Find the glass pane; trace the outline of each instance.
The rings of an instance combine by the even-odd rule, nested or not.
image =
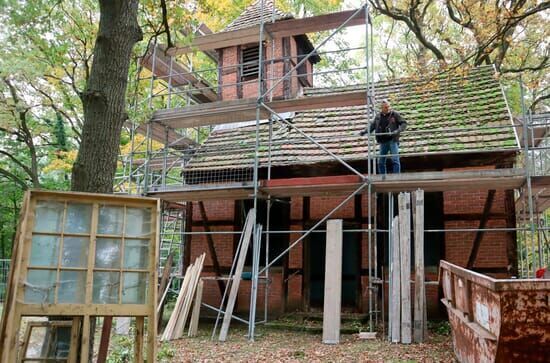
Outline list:
[[[25,302],[35,304],[52,303],[54,302],[54,298],[56,275],[56,270],[47,270],[29,269],[25,286]]]
[[[71,271],[61,270],[60,273],[59,285],[58,294],[58,303],[85,303],[86,279],[86,271]]]
[[[104,268],[112,268],[116,269],[120,268],[120,256],[121,258],[120,248],[121,240],[117,239],[102,238],[98,238],[96,244],[95,263],[95,267]]]
[[[32,266],[57,266],[58,262],[58,253],[60,241],[60,237],[58,236],[34,235],[32,238],[31,253],[29,265]]]
[[[151,209],[135,208],[127,208],[126,212],[126,216],[125,235],[127,236],[142,237],[150,235],[151,223]]]
[[[99,217],[97,233],[101,234],[122,235],[124,212],[124,207],[100,206],[99,211]]]
[[[35,221],[34,232],[61,232],[63,217],[64,203],[57,202],[43,201],[38,201],[36,206],[35,217]]]
[[[64,229],[64,233],[90,233],[91,218],[92,212],[92,205],[86,204],[75,203],[73,204],[68,204]]]
[[[43,362],[41,359],[59,359],[68,358],[71,336],[71,327],[61,327],[53,326],[51,327],[32,327],[28,345],[25,355],[26,358],[38,358],[36,362]],[[26,362],[34,362],[34,360],[30,361],[26,359]],[[65,360],[61,360],[63,363]]]
[[[124,281],[122,293],[122,303],[129,304],[145,304],[147,300],[147,294],[148,282],[147,273],[139,273],[129,272],[124,274]]]
[[[61,265],[64,267],[87,267],[88,252],[89,246],[89,238],[83,237],[64,237],[63,242],[62,256],[62,260]]]
[[[97,271],[94,272],[93,291],[93,303],[104,304],[118,304],[118,295],[120,280],[119,272],[101,272]]]
[[[125,240],[124,253],[124,269],[148,269],[149,249],[149,240],[140,240],[129,239]]]

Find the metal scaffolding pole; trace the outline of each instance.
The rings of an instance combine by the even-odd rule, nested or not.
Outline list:
[[[534,240],[536,231],[533,208],[533,200],[531,180],[531,167],[529,155],[528,128],[528,122],[524,97],[524,91],[522,79],[520,74],[519,80],[520,86],[521,103],[523,118],[524,163],[526,176],[527,194],[528,199],[529,215],[530,235],[532,251],[532,260],[533,276],[534,278],[537,267],[537,260],[535,254],[535,242]]]
[[[263,48],[264,20],[264,0],[260,0],[260,21],[259,44],[258,71],[258,96],[256,108],[255,141],[255,151],[253,177],[253,185],[254,189],[253,200],[253,206],[254,210],[258,211],[259,175],[259,164],[260,130],[261,108],[263,101],[262,89],[263,81],[263,59],[264,55]],[[248,339],[253,342],[254,338],[256,301],[256,298],[251,296],[251,303],[249,309],[251,313],[249,318]],[[258,213],[254,213],[253,235],[255,239],[258,235],[258,224],[257,217]],[[253,244],[253,254],[256,254],[256,248],[261,248],[261,243],[259,244]],[[256,294],[257,290],[252,283],[252,288],[251,295]],[[258,276],[253,275],[258,272],[254,270],[252,278],[257,280]]]

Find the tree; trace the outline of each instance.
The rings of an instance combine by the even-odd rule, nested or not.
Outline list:
[[[550,53],[548,45],[550,30],[544,11],[550,9],[550,2],[535,0],[488,1],[466,0],[422,0],[404,1],[368,0],[374,9],[386,19],[381,26],[389,35],[384,47],[383,41],[379,41],[380,58],[389,70],[391,76],[409,75],[491,64],[508,80],[515,79],[521,72],[531,93],[531,105],[532,109],[548,98],[548,73]]]
[[[142,32],[137,20],[138,6],[138,0],[120,0],[116,1],[100,0],[100,20],[97,38],[93,54],[93,60],[89,78],[86,88],[81,95],[84,112],[84,122],[80,147],[76,161],[73,168],[71,189],[77,191],[100,192],[112,192],[122,127],[127,118],[126,107],[126,90],[128,82],[128,75],[133,47],[136,43],[142,39]]]

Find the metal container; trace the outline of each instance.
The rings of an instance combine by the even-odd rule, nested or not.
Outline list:
[[[459,362],[550,362],[550,279],[497,279],[465,269],[445,261],[440,262],[440,280],[444,294],[442,302],[447,308],[452,331],[454,351]]]

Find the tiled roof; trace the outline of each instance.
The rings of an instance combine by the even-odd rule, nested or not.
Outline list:
[[[428,80],[415,80],[405,79],[375,83],[376,100],[387,98],[408,123],[407,129],[401,136],[400,144],[401,154],[450,153],[504,149],[516,149],[518,145],[506,103],[500,85],[491,66],[472,69],[465,76],[438,76]],[[367,137],[357,136],[358,132],[367,126],[366,106],[316,110],[296,113],[291,122],[334,153],[346,160],[367,159]],[[197,152],[188,165],[187,169],[215,170],[252,167],[254,161],[255,139],[255,125],[213,132]],[[271,151],[271,162],[273,166],[302,165],[335,160],[330,155],[295,131],[279,123],[274,123]],[[260,129],[260,167],[268,165],[268,124],[261,124]],[[350,87],[334,89],[307,89],[306,95],[348,91]]]
[[[260,24],[262,16],[261,0],[257,0],[247,8],[222,31],[231,31],[249,27]],[[264,0],[263,19],[264,23],[274,21],[293,18],[292,14],[286,13],[278,9],[275,5],[273,0]]]

